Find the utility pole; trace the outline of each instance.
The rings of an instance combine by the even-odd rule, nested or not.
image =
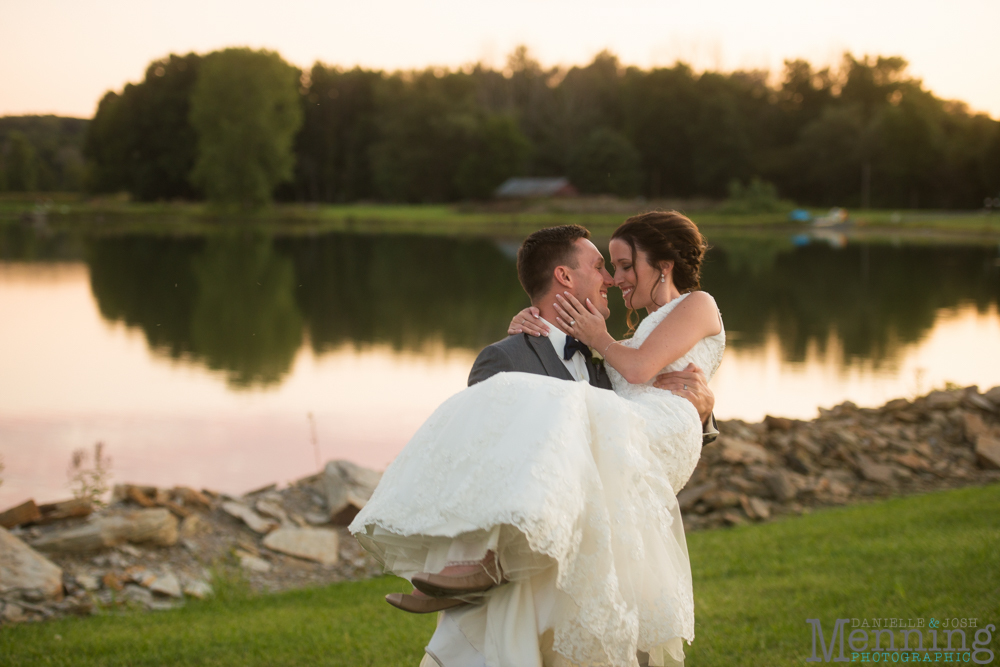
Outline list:
[[[862,168],[861,209],[869,209],[871,204],[870,196],[871,194],[871,167],[870,162],[867,161],[862,164]]]

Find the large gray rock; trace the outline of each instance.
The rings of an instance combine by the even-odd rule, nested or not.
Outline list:
[[[275,499],[265,498],[257,501],[254,506],[255,510],[259,513],[277,521],[282,525],[290,524],[290,520],[282,505]]]
[[[188,581],[183,586],[183,592],[185,595],[199,599],[204,599],[213,595],[213,588],[207,581],[197,579]]]
[[[731,463],[742,463],[746,464],[761,463],[768,463],[770,460],[770,455],[765,448],[752,442],[735,438],[721,436],[717,439],[717,443],[721,450],[721,456],[724,461]]]
[[[701,500],[711,508],[716,510],[739,506],[740,504],[740,494],[726,489],[712,489],[703,495]]]
[[[111,516],[101,516],[82,525],[50,532],[32,542],[32,546],[42,551],[61,552],[79,552],[99,550],[127,543],[149,543],[160,546],[171,546],[178,541],[178,521],[167,509],[157,508],[139,510]]]
[[[265,534],[277,527],[278,523],[272,520],[264,518],[251,508],[241,503],[233,501],[222,502],[222,509],[232,516],[241,520],[249,527],[256,532],[261,534]]]
[[[863,455],[858,455],[857,459],[858,465],[858,469],[863,478],[870,481],[883,484],[891,484],[894,479],[892,467],[874,462]]]
[[[265,573],[271,571],[271,564],[267,561],[259,557],[237,549],[236,554],[239,559],[240,563],[243,568],[251,571]]]
[[[740,498],[740,503],[745,512],[751,519],[766,520],[770,518],[771,514],[770,506],[766,500],[753,496],[742,495]]]
[[[322,475],[321,482],[325,495],[328,513],[333,523],[347,525],[367,502],[381,479],[382,473],[359,466],[349,461],[335,460],[327,464]]]
[[[176,598],[182,598],[183,596],[181,585],[176,575],[170,571],[166,571],[157,576],[153,582],[148,587],[151,592],[161,595]]]
[[[677,499],[681,510],[686,511],[692,509],[698,501],[702,499],[706,494],[716,488],[716,484],[713,480],[702,484],[691,487],[686,487],[677,494]]]
[[[317,528],[289,528],[275,530],[262,540],[264,546],[275,551],[328,565],[337,564],[339,557],[339,545],[337,532],[331,529]]]
[[[769,489],[776,499],[782,502],[787,502],[794,499],[797,494],[797,490],[788,474],[784,471],[779,469],[769,474],[765,481]]]
[[[976,445],[975,450],[979,463],[985,468],[989,468],[1000,469],[1000,438],[983,435],[978,438]]]
[[[151,607],[154,600],[152,592],[141,586],[136,584],[126,584],[122,592],[122,597],[131,602],[146,607]]]
[[[992,388],[984,393],[983,396],[996,406],[1000,408],[1000,386]]]
[[[966,392],[963,401],[967,406],[990,412],[996,411],[997,407],[994,403],[977,393],[971,392]]]
[[[33,593],[40,592],[44,598],[61,599],[63,594],[62,577],[62,570],[42,555],[0,526],[0,595],[11,593]]]
[[[929,409],[936,410],[949,410],[958,406],[962,401],[964,390],[955,390],[943,391],[939,390],[930,392],[925,398],[926,405]]]
[[[987,433],[987,428],[980,414],[972,412],[963,412],[961,416],[964,435],[967,441],[974,443],[981,436]]]

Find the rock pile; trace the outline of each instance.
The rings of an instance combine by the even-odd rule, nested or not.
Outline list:
[[[916,400],[896,399],[877,409],[859,408],[848,401],[830,410],[820,410],[820,418],[807,422],[770,416],[756,425],[736,420],[721,423],[718,441],[706,446],[693,476],[678,496],[686,529],[692,530],[766,520],[774,516],[805,513],[809,508],[843,504],[861,499],[899,495],[1000,481],[1000,386],[981,394],[976,387],[933,392]]]
[[[75,500],[36,506],[32,500],[0,514],[0,624],[44,619],[59,615],[93,613],[123,605],[151,609],[170,608],[212,594],[211,576],[231,570],[241,572],[253,589],[270,591],[375,576],[382,569],[347,533],[346,526],[370,497],[382,474],[345,461],[332,461],[321,472],[278,490],[275,484],[238,497],[181,487],[162,489],[129,484],[116,486],[109,506],[96,510],[86,501]],[[757,425],[735,420],[720,423],[720,438],[705,448],[695,472],[678,497],[687,530],[747,523],[858,500],[1000,481],[1000,386],[985,393],[970,388],[934,392],[914,400],[896,399],[877,409],[860,408],[848,402],[821,413],[819,418],[808,422],[769,416]]]
[[[274,484],[238,497],[181,487],[166,489],[128,484],[115,486],[109,506],[96,510],[89,502],[77,500],[38,506],[31,500],[0,514],[0,624],[40,620],[68,614],[90,614],[123,606],[165,610],[183,604],[186,597],[202,598],[212,595],[212,576],[238,570],[254,590],[273,591],[378,575],[382,568],[349,536],[345,526],[369,498],[381,474],[343,461],[331,461],[321,474],[309,476],[279,491]]]

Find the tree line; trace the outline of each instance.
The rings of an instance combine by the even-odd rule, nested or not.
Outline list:
[[[50,116],[28,116],[24,117],[0,117],[0,191],[26,192],[43,191],[78,191],[84,187],[86,169],[82,149],[88,121],[84,119]]]
[[[502,70],[479,65],[455,69],[389,72],[316,64],[308,72],[294,69],[274,53],[234,49],[203,55],[173,55],[150,64],[143,81],[106,94],[86,132],[87,186],[94,192],[127,191],[139,200],[209,199],[257,204],[269,200],[316,202],[438,202],[485,199],[509,176],[568,176],[580,192],[656,198],[724,197],[733,184],[759,179],[774,186],[781,197],[816,206],[936,208],[978,208],[986,197],[1000,197],[1000,123],[957,102],[941,100],[909,74],[903,58],[845,56],[838,68],[816,68],[804,60],[788,61],[776,81],[766,71],[696,72],[686,65],[648,69],[623,65],[611,52],[601,52],[586,66],[544,68],[522,47],[513,51]]]

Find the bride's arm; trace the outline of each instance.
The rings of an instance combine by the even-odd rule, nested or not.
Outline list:
[[[650,380],[662,369],[685,354],[702,338],[719,333],[721,329],[721,323],[715,303],[711,296],[703,292],[693,292],[677,305],[649,335],[639,348],[631,348],[618,344],[607,331],[603,316],[588,299],[586,308],[574,297],[567,293],[566,299],[559,295],[557,309],[561,312],[556,324],[603,355],[606,362],[613,367],[630,383],[641,384]]]

